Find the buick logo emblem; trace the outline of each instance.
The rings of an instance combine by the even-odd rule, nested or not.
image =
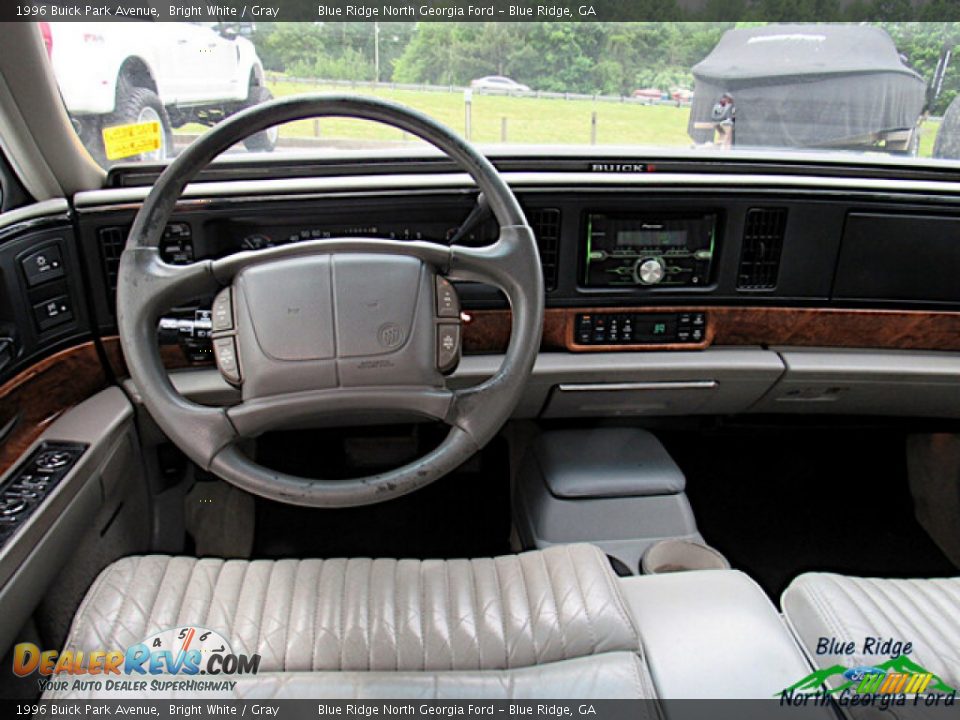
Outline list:
[[[394,348],[402,344],[404,337],[404,331],[400,326],[394,323],[384,323],[378,330],[378,341],[381,346],[385,348]]]

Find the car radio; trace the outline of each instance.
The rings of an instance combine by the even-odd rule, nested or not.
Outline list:
[[[584,263],[584,284],[588,287],[634,287],[655,286],[692,287],[705,286],[709,281],[716,237],[716,214],[668,215],[617,213],[588,213],[586,220],[586,241]]]

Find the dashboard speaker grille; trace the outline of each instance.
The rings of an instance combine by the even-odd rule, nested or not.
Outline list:
[[[558,276],[558,251],[560,236],[560,224],[561,214],[559,209],[552,208],[532,209],[528,214],[528,219],[536,237],[543,271],[545,289],[549,292],[556,289]]]
[[[117,282],[119,269],[120,257],[123,251],[127,235],[127,228],[120,226],[101,227],[98,232],[101,259],[107,295],[107,301],[110,312],[115,314]]]
[[[746,214],[737,285],[739,290],[767,290],[775,288],[777,284],[787,216],[787,210],[783,208],[751,208]]]

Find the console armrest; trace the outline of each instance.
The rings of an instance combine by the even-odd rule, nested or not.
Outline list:
[[[710,699],[741,698],[770,699],[811,672],[809,664],[775,607],[755,582],[742,572],[731,570],[706,570],[620,579],[621,587],[643,640],[644,654],[660,696],[667,699]]]

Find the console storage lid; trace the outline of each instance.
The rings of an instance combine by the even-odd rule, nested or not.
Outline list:
[[[534,453],[542,475],[551,494],[561,498],[591,498],[668,495],[684,492],[685,487],[684,475],[657,438],[647,431],[636,428],[602,428],[594,429],[559,430],[541,435],[536,442]]]

